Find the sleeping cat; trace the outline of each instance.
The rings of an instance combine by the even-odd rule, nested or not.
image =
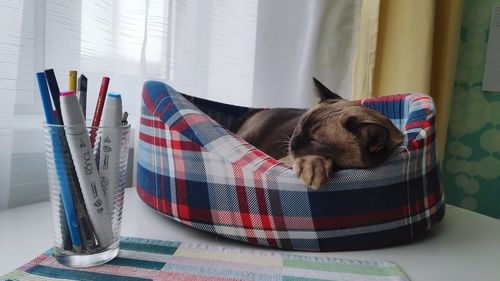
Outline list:
[[[240,137],[272,157],[293,167],[294,173],[308,186],[317,189],[328,180],[333,170],[352,168],[364,168],[373,167],[387,158],[393,149],[403,141],[403,135],[392,123],[389,119],[380,113],[362,106],[358,103],[342,99],[317,80],[313,78],[320,99],[319,103],[313,106],[308,110],[282,108],[253,110],[246,114],[238,127],[235,131]]]

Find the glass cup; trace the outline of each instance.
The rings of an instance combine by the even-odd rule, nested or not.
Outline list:
[[[119,249],[119,242],[122,212],[127,170],[130,125],[126,125],[103,127],[71,127],[60,125],[44,124],[44,132],[53,230],[55,258],[62,264],[74,267],[85,267],[99,265],[111,260],[117,256]]]

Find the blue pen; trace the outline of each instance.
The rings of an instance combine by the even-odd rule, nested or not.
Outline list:
[[[48,89],[46,82],[46,77],[44,72],[37,72],[36,75],[39,90],[41,98],[43,109],[45,115],[45,119],[47,124],[55,124],[55,118],[54,116]]]
[[[61,185],[61,196],[65,213],[66,219],[70,234],[72,244],[74,251],[81,252],[81,241],[77,215],[75,206],[73,200],[70,183],[66,169],[65,160],[54,157],[58,179]],[[40,71],[36,75],[42,103],[47,124],[56,124],[56,123],[53,113],[52,106],[46,80],[45,73]],[[55,155],[62,153],[62,149],[58,134],[50,129],[51,138]]]
[[[46,77],[44,72],[40,72],[36,74],[37,81],[42,103],[45,119],[47,124],[56,124],[56,121],[52,107],[47,85],[46,82]],[[61,219],[61,228],[63,237],[63,247],[68,250],[72,249],[71,237],[69,231],[67,222],[67,218],[65,213],[63,213],[64,218]],[[60,200],[62,201],[62,195]]]

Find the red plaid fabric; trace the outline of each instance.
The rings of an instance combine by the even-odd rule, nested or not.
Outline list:
[[[349,169],[336,172],[328,183],[317,191],[309,189],[294,175],[290,167],[278,162],[234,135],[228,130],[249,108],[233,106],[182,95],[161,82],[148,81],[144,86],[137,171],[137,191],[146,204],[175,220],[193,227],[226,237],[268,247],[312,251],[352,250],[378,247],[413,240],[443,218],[445,206],[436,150],[434,120],[434,104],[430,97],[420,94],[405,94],[362,100],[361,104],[385,114],[405,135],[405,143],[397,148],[389,159],[380,165],[370,169]]]

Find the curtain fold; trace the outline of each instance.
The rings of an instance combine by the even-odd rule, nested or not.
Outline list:
[[[410,0],[380,0],[380,16],[375,68],[373,96],[381,96],[401,92],[419,92],[429,94],[430,86],[430,75],[432,60],[432,33],[434,21],[434,0],[428,0],[414,1]]]
[[[378,29],[380,2],[379,0],[373,0],[369,1],[362,1],[360,9],[360,14],[358,22],[358,31],[356,37],[356,49],[353,66],[353,73],[352,94],[353,99],[362,99],[372,97],[373,89],[373,79],[377,47]]]
[[[360,22],[366,25],[360,24],[357,37],[366,39],[358,40],[353,75],[353,96],[359,98],[388,95],[403,92],[420,92],[432,96],[436,103],[437,109],[437,138],[441,160],[444,154],[444,146],[446,142],[447,123],[456,61],[462,4],[462,0],[443,0],[439,1],[427,0],[414,1],[410,0],[366,0],[362,2]],[[373,43],[374,32],[377,34],[377,43]]]
[[[452,101],[454,80],[458,54],[459,38],[462,14],[463,0],[441,0],[436,2],[435,15],[435,23],[433,43],[433,51],[430,94],[435,101],[437,109],[436,115],[437,121],[438,147],[440,154],[440,159],[442,164],[444,159],[450,111],[450,106]]]

